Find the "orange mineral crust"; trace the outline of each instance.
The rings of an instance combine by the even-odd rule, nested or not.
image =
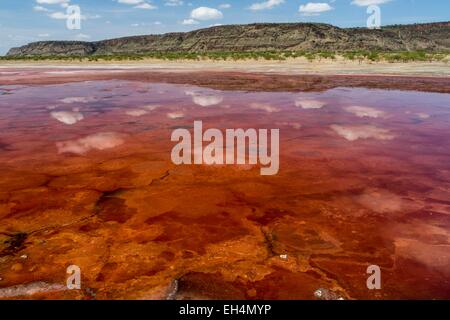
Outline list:
[[[346,79],[329,77],[318,82],[316,76],[285,76],[246,74],[233,75],[216,73],[208,86],[205,74],[180,75],[131,71],[76,73],[72,70],[42,70],[2,71],[0,80],[0,299],[450,299],[450,99],[448,79],[421,79],[403,78],[398,81],[384,77]],[[173,129],[193,129],[194,121],[201,121],[206,129],[280,129],[280,171],[274,176],[261,176],[260,165],[174,165],[171,159]],[[81,290],[69,290],[66,285],[67,266],[78,265],[81,271]],[[367,289],[367,267],[377,264],[381,269],[382,289]]]

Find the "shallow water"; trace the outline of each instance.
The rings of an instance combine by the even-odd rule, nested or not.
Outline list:
[[[450,299],[450,94],[409,91],[341,87],[317,92],[261,92],[217,90],[189,85],[120,80],[101,80],[49,85],[0,85],[0,271],[0,298],[2,289],[36,282],[65,283],[66,267],[72,264],[81,266],[84,290],[37,293],[45,298],[165,298],[176,289],[176,298],[315,299],[314,292],[320,288],[334,297],[365,299],[409,298]],[[231,128],[280,129],[280,172],[274,176],[261,176],[259,166],[176,166],[170,161],[172,131],[177,128],[192,128],[195,120],[202,120],[205,128]],[[382,270],[382,290],[368,290],[366,269],[369,265],[379,265]]]

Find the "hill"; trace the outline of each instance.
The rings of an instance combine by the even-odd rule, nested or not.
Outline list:
[[[450,21],[439,23],[387,26],[377,30],[371,30],[364,28],[339,28],[328,24],[308,23],[291,23],[236,25],[217,26],[184,33],[170,33],[159,35],[134,36],[93,42],[71,41],[48,41],[36,42],[17,48],[12,48],[6,56],[77,56],[110,55],[143,54],[153,52],[245,52],[276,51],[337,51],[342,52],[360,50],[389,52],[402,51],[422,51],[437,52],[450,50]]]

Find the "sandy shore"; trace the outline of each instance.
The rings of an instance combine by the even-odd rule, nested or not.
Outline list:
[[[181,72],[192,71],[224,71],[258,73],[289,74],[287,75],[308,74],[341,75],[391,75],[414,76],[434,76],[445,77],[450,76],[450,62],[446,60],[441,62],[418,62],[404,63],[370,62],[366,61],[362,62],[340,59],[332,60],[328,59],[318,60],[311,62],[303,58],[297,58],[284,61],[267,61],[263,60],[241,61],[213,61],[209,60],[195,61],[165,61],[150,59],[138,61],[116,62],[84,62],[46,61],[38,62],[4,61],[0,62],[0,71],[12,68],[58,68],[95,69],[99,68],[104,69],[119,69]]]

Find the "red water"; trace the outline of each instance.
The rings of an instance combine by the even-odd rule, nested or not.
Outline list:
[[[120,80],[96,80],[48,85],[0,85],[0,299],[13,286],[18,298],[165,298],[169,295],[174,298],[315,299],[314,292],[319,289],[335,298],[356,299],[450,299],[450,95],[442,93],[341,87],[317,92],[286,92],[217,90],[189,85]],[[274,176],[261,176],[259,166],[174,166],[170,159],[172,131],[176,128],[192,128],[194,120],[202,120],[205,128],[231,128],[280,129],[280,172]],[[65,284],[66,269],[71,263],[81,267],[83,282],[82,291],[46,290],[50,284]],[[366,269],[369,265],[379,265],[382,272],[382,290],[368,290]],[[37,284],[41,293],[22,297],[17,286]]]

